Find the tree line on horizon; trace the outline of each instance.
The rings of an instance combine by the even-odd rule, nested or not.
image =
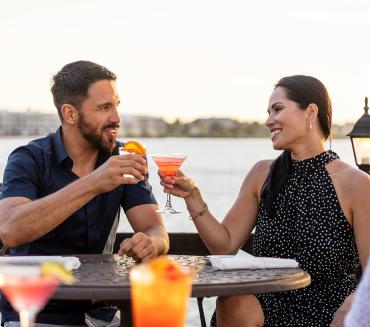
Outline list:
[[[163,121],[164,125],[160,133],[155,136],[160,137],[232,137],[239,138],[248,137],[265,138],[270,136],[267,128],[264,123],[256,122],[258,121],[248,122],[242,122],[237,120],[222,118],[205,118],[201,119],[197,119],[186,123],[177,118],[174,122],[169,122]],[[353,126],[353,123],[348,123],[341,125],[333,124],[331,137],[336,138],[345,138],[351,130]],[[152,135],[147,134],[144,129],[141,135],[130,135],[130,133],[125,133],[125,136],[132,136],[151,137]]]
[[[120,136],[135,137],[236,137],[251,137],[262,138],[269,137],[269,133],[264,123],[253,121],[240,121],[235,119],[214,117],[206,118],[199,118],[189,122],[182,122],[179,117],[174,122],[169,122],[160,117],[144,116],[136,116],[126,115],[121,117],[121,126],[119,132]],[[60,125],[59,117],[55,114],[36,112],[9,112],[0,110],[0,135],[6,136],[27,135],[44,135],[49,132],[57,129]],[[353,122],[341,125],[333,124],[332,133],[332,138],[343,138],[353,129]]]

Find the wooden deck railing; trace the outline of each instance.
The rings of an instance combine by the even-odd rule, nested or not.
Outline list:
[[[169,233],[170,245],[169,254],[184,255],[209,255],[210,253],[197,233]],[[123,239],[131,237],[133,233],[117,233],[114,248],[114,253],[118,253],[119,246]],[[252,253],[252,249],[253,233],[247,242],[242,249],[248,253]]]
[[[169,254],[184,255],[206,255],[210,254],[209,250],[206,247],[200,237],[197,233],[169,233],[170,245]],[[118,253],[119,246],[123,239],[131,237],[134,234],[130,233],[117,233],[116,238],[114,245],[113,253]],[[248,253],[252,253],[252,249],[253,233],[247,242],[242,249]],[[7,250],[4,246],[3,248],[1,241],[0,240],[1,255],[6,254]]]

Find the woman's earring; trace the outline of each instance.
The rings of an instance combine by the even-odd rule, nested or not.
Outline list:
[[[310,120],[309,125],[309,129],[312,129],[312,124]]]

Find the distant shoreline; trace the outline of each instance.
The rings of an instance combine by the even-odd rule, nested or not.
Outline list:
[[[214,137],[231,138],[269,138],[269,133],[265,124],[260,122],[255,121],[243,122],[238,120],[227,118],[201,118],[188,122],[183,122],[178,119],[170,124],[159,117],[143,116],[126,116],[121,118],[121,123],[118,132],[124,138],[167,137],[214,138]],[[61,124],[58,115],[45,114],[33,112],[26,112],[20,113],[0,111],[0,133],[2,137],[36,137],[58,129]],[[344,138],[353,129],[353,124],[348,124],[342,125],[332,124],[332,132],[333,138]]]
[[[205,136],[199,136],[183,135],[151,136],[147,136],[134,135],[136,136],[128,135],[119,135],[116,139],[131,139],[140,138],[151,139],[158,138],[162,139],[167,138],[190,138],[195,139],[197,138],[202,139],[207,138],[218,139],[216,138],[223,139],[233,139],[231,138],[240,139],[246,139],[250,138],[259,139],[268,139],[268,136],[257,136],[253,135],[247,136],[211,136],[213,135]],[[23,138],[32,139],[40,138],[48,134],[38,134],[34,135],[0,135],[0,139],[8,139],[10,138],[19,139]],[[332,137],[332,139],[350,139],[347,135],[340,136],[336,135],[335,137]]]

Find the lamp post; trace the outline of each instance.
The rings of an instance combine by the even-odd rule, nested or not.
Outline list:
[[[367,173],[370,174],[370,116],[368,113],[369,108],[368,105],[368,99],[369,98],[365,97],[365,105],[364,110],[365,112],[355,124],[351,132],[346,136],[350,136],[356,164],[358,168]]]

